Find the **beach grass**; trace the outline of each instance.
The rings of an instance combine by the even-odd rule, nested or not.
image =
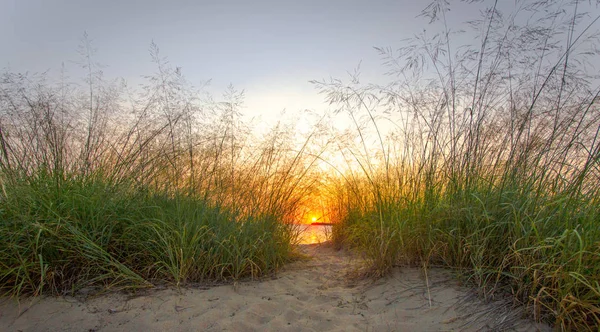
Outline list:
[[[138,93],[132,93],[121,81],[105,79],[90,60],[82,65],[89,74],[83,82],[69,83],[64,78],[55,83],[45,75],[24,75],[8,72],[2,75],[0,101],[3,108],[0,118],[0,287],[2,294],[13,296],[50,294],[54,295],[75,294],[81,289],[112,290],[143,288],[165,283],[177,286],[205,282],[229,282],[245,278],[258,278],[273,273],[292,258],[292,246],[298,235],[292,224],[297,208],[314,185],[307,170],[314,159],[306,151],[310,137],[298,138],[289,127],[294,125],[281,123],[261,135],[254,133],[246,125],[239,111],[244,94],[230,86],[220,101],[199,98],[204,95],[188,83],[179,71],[158,55],[158,47],[152,45],[151,56],[159,70]],[[90,45],[85,40],[82,47],[93,58]]]
[[[291,260],[299,234],[295,224],[317,194],[327,222],[334,222],[331,237],[335,246],[352,248],[367,257],[369,276],[382,277],[398,265],[443,266],[455,270],[466,283],[476,286],[484,300],[510,296],[534,318],[565,330],[597,330],[600,325],[600,123],[598,76],[589,70],[589,58],[598,59],[596,25],[600,18],[579,2],[521,1],[511,13],[496,1],[482,10],[482,18],[468,23],[479,43],[459,46],[453,39],[456,32],[448,27],[449,4],[436,0],[421,13],[433,24],[430,33],[419,34],[398,49],[378,47],[390,84],[362,84],[357,71],[347,83],[336,79],[312,82],[338,114],[346,114],[354,129],[341,134],[322,132],[298,138],[293,125],[280,123],[260,136],[242,119],[243,92],[230,87],[219,102],[190,85],[180,71],[160,56],[156,44],[149,51],[158,71],[135,93],[123,81],[106,79],[93,61],[94,51],[86,37],[82,43],[84,82],[72,83],[64,75],[53,81],[46,76],[3,72],[0,82],[0,292],[5,295],[72,295],[83,289],[114,290],[146,288],[165,283],[178,286],[206,282],[226,282],[269,275]],[[322,153],[331,148],[346,164],[340,167]],[[331,174],[314,166],[333,165]],[[325,138],[320,146],[313,137]]]
[[[459,47],[446,23],[450,7],[442,2],[434,2],[423,13],[440,32],[419,35],[399,49],[378,48],[391,79],[389,84],[361,84],[357,73],[347,83],[340,80],[314,82],[327,99],[354,123],[356,138],[339,142],[348,165],[330,191],[330,204],[341,222],[334,227],[333,238],[337,246],[355,248],[369,258],[369,272],[375,276],[384,276],[397,265],[442,266],[453,268],[487,300],[511,295],[517,304],[526,306],[530,316],[565,330],[596,330],[600,324],[600,204],[599,141],[600,115],[597,76],[583,70],[587,55],[597,59],[597,52],[583,53],[596,39],[593,29],[599,17],[595,14],[586,15],[582,6],[571,3],[557,6],[552,2],[520,2],[513,12],[502,11],[498,2],[485,5],[481,19],[471,22],[470,27],[479,37],[479,43]]]
[[[100,286],[104,289],[149,287],[156,282],[168,282],[177,285],[193,282],[235,280],[246,277],[257,277],[273,272],[288,260],[290,251],[289,229],[274,216],[235,216],[231,209],[186,196],[172,196],[108,184],[100,179],[67,179],[57,188],[53,179],[43,174],[37,174],[35,179],[18,183],[6,189],[3,205],[0,248],[3,257],[0,278],[4,290],[14,295],[25,294],[65,294],[83,287]]]

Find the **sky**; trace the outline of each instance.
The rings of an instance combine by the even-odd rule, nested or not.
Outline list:
[[[15,72],[43,72],[58,73],[63,62],[69,67],[78,67],[72,63],[78,59],[77,48],[85,31],[97,50],[93,61],[103,64],[105,76],[109,78],[123,77],[133,86],[142,82],[141,76],[156,72],[148,51],[153,41],[174,66],[180,67],[188,80],[198,86],[210,79],[209,92],[219,95],[230,84],[245,92],[245,111],[253,116],[274,117],[284,109],[294,112],[306,109],[317,110],[324,107],[323,98],[308,81],[334,78],[345,78],[360,62],[363,82],[379,82],[385,70],[373,46],[398,48],[404,40],[428,28],[427,20],[417,16],[430,1],[406,0],[200,0],[0,0],[0,67]],[[469,6],[458,0],[453,0],[449,17],[451,29],[460,29],[461,22],[478,18],[481,6]],[[514,4],[514,0],[500,0],[501,5]]]
[[[360,63],[364,80],[375,79],[384,72],[373,46],[399,46],[403,39],[423,30],[426,20],[416,17],[427,3],[413,0],[379,1],[304,0],[300,1],[272,0],[253,1],[239,0],[232,1],[182,0],[165,1],[111,0],[0,0],[0,68],[7,68],[16,72],[58,72],[62,63],[75,67],[71,62],[78,59],[77,48],[84,33],[88,34],[97,52],[94,57],[95,61],[104,65],[105,77],[122,77],[134,84],[141,82],[141,76],[153,73],[155,69],[149,54],[150,43],[155,42],[172,64],[181,68],[188,80],[197,85],[211,78],[211,89],[218,93],[231,83],[237,88],[245,90],[247,112],[272,116],[284,109],[291,111],[323,107],[323,99],[307,81],[332,77],[344,77]]]

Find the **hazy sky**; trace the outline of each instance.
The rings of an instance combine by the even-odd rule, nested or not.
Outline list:
[[[141,76],[155,72],[148,51],[151,40],[158,45],[163,56],[167,56],[172,64],[181,67],[187,78],[196,85],[210,78],[215,91],[221,91],[230,83],[246,91],[247,109],[259,108],[272,111],[286,107],[290,110],[315,107],[322,101],[307,80],[343,76],[361,61],[366,77],[382,72],[374,46],[398,46],[401,40],[423,29],[425,20],[415,18],[426,3],[421,1],[354,1],[324,0],[214,1],[198,0],[194,1],[78,0],[0,0],[0,68],[7,67],[14,71],[40,72],[50,69],[57,73],[62,63],[78,59],[76,49],[85,30],[98,50],[94,60],[107,66],[104,70],[107,77],[124,77],[130,82],[139,82]]]
[[[123,77],[134,85],[140,82],[140,76],[152,74],[155,70],[148,52],[150,43],[154,41],[173,65],[181,67],[188,80],[196,84],[212,78],[212,91],[222,91],[230,83],[246,92],[246,110],[264,114],[273,114],[286,107],[291,111],[322,106],[321,98],[307,80],[344,76],[362,60],[363,78],[368,81],[376,80],[384,71],[373,46],[400,46],[402,40],[427,28],[426,19],[416,17],[429,1],[405,0],[267,0],[253,1],[245,0],[219,1],[197,0],[145,1],[135,0],[0,0],[0,68],[7,67],[12,71],[40,72],[50,69],[57,74],[62,62],[76,68],[70,61],[78,59],[77,47],[85,30],[98,50],[94,60],[107,66],[104,71],[108,78]],[[465,6],[454,0],[450,17],[459,29],[458,22],[477,18],[479,7]],[[501,0],[505,5],[514,1]]]

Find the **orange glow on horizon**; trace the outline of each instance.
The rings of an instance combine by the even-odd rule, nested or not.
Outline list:
[[[319,191],[315,191],[306,196],[298,208],[295,213],[295,223],[300,224],[309,225],[313,223],[329,223],[328,209]]]

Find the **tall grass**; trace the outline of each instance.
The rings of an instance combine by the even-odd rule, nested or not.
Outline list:
[[[348,85],[339,80],[314,82],[331,103],[339,105],[355,124],[358,135],[355,143],[347,142],[342,152],[349,162],[349,169],[331,191],[332,206],[340,222],[333,230],[336,245],[358,248],[370,258],[372,273],[382,275],[397,264],[440,264],[460,270],[469,281],[477,285],[485,298],[511,293],[516,301],[527,306],[532,316],[566,330],[596,330],[600,324],[600,189],[599,95],[598,80],[589,61],[597,61],[599,55],[593,46],[597,41],[598,14],[583,12],[589,4],[583,2],[517,1],[513,11],[505,12],[505,3],[492,0],[482,12],[482,19],[469,22],[470,31],[479,36],[479,44],[460,46],[447,22],[449,7],[445,1],[435,1],[422,12],[441,31],[434,35],[420,34],[401,49],[377,48],[393,81],[386,85],[361,85],[355,76]],[[379,116],[389,112],[393,129],[386,134]]]
[[[54,83],[45,75],[26,75],[4,72],[0,80],[0,288],[4,294],[71,294],[82,288],[118,289],[146,287],[166,282],[178,285],[193,282],[233,280],[246,277],[259,277],[273,272],[290,259],[295,234],[291,223],[297,210],[314,184],[308,169],[315,158],[306,153],[308,138],[300,141],[283,122],[263,137],[253,132],[244,123],[240,110],[243,103],[243,93],[230,87],[223,96],[223,101],[216,101],[190,85],[178,69],[171,66],[159,53],[158,47],[152,45],[150,54],[158,69],[139,92],[132,92],[123,81],[105,79],[93,60],[94,50],[86,36],[81,47],[84,82],[74,83],[63,73]]]

